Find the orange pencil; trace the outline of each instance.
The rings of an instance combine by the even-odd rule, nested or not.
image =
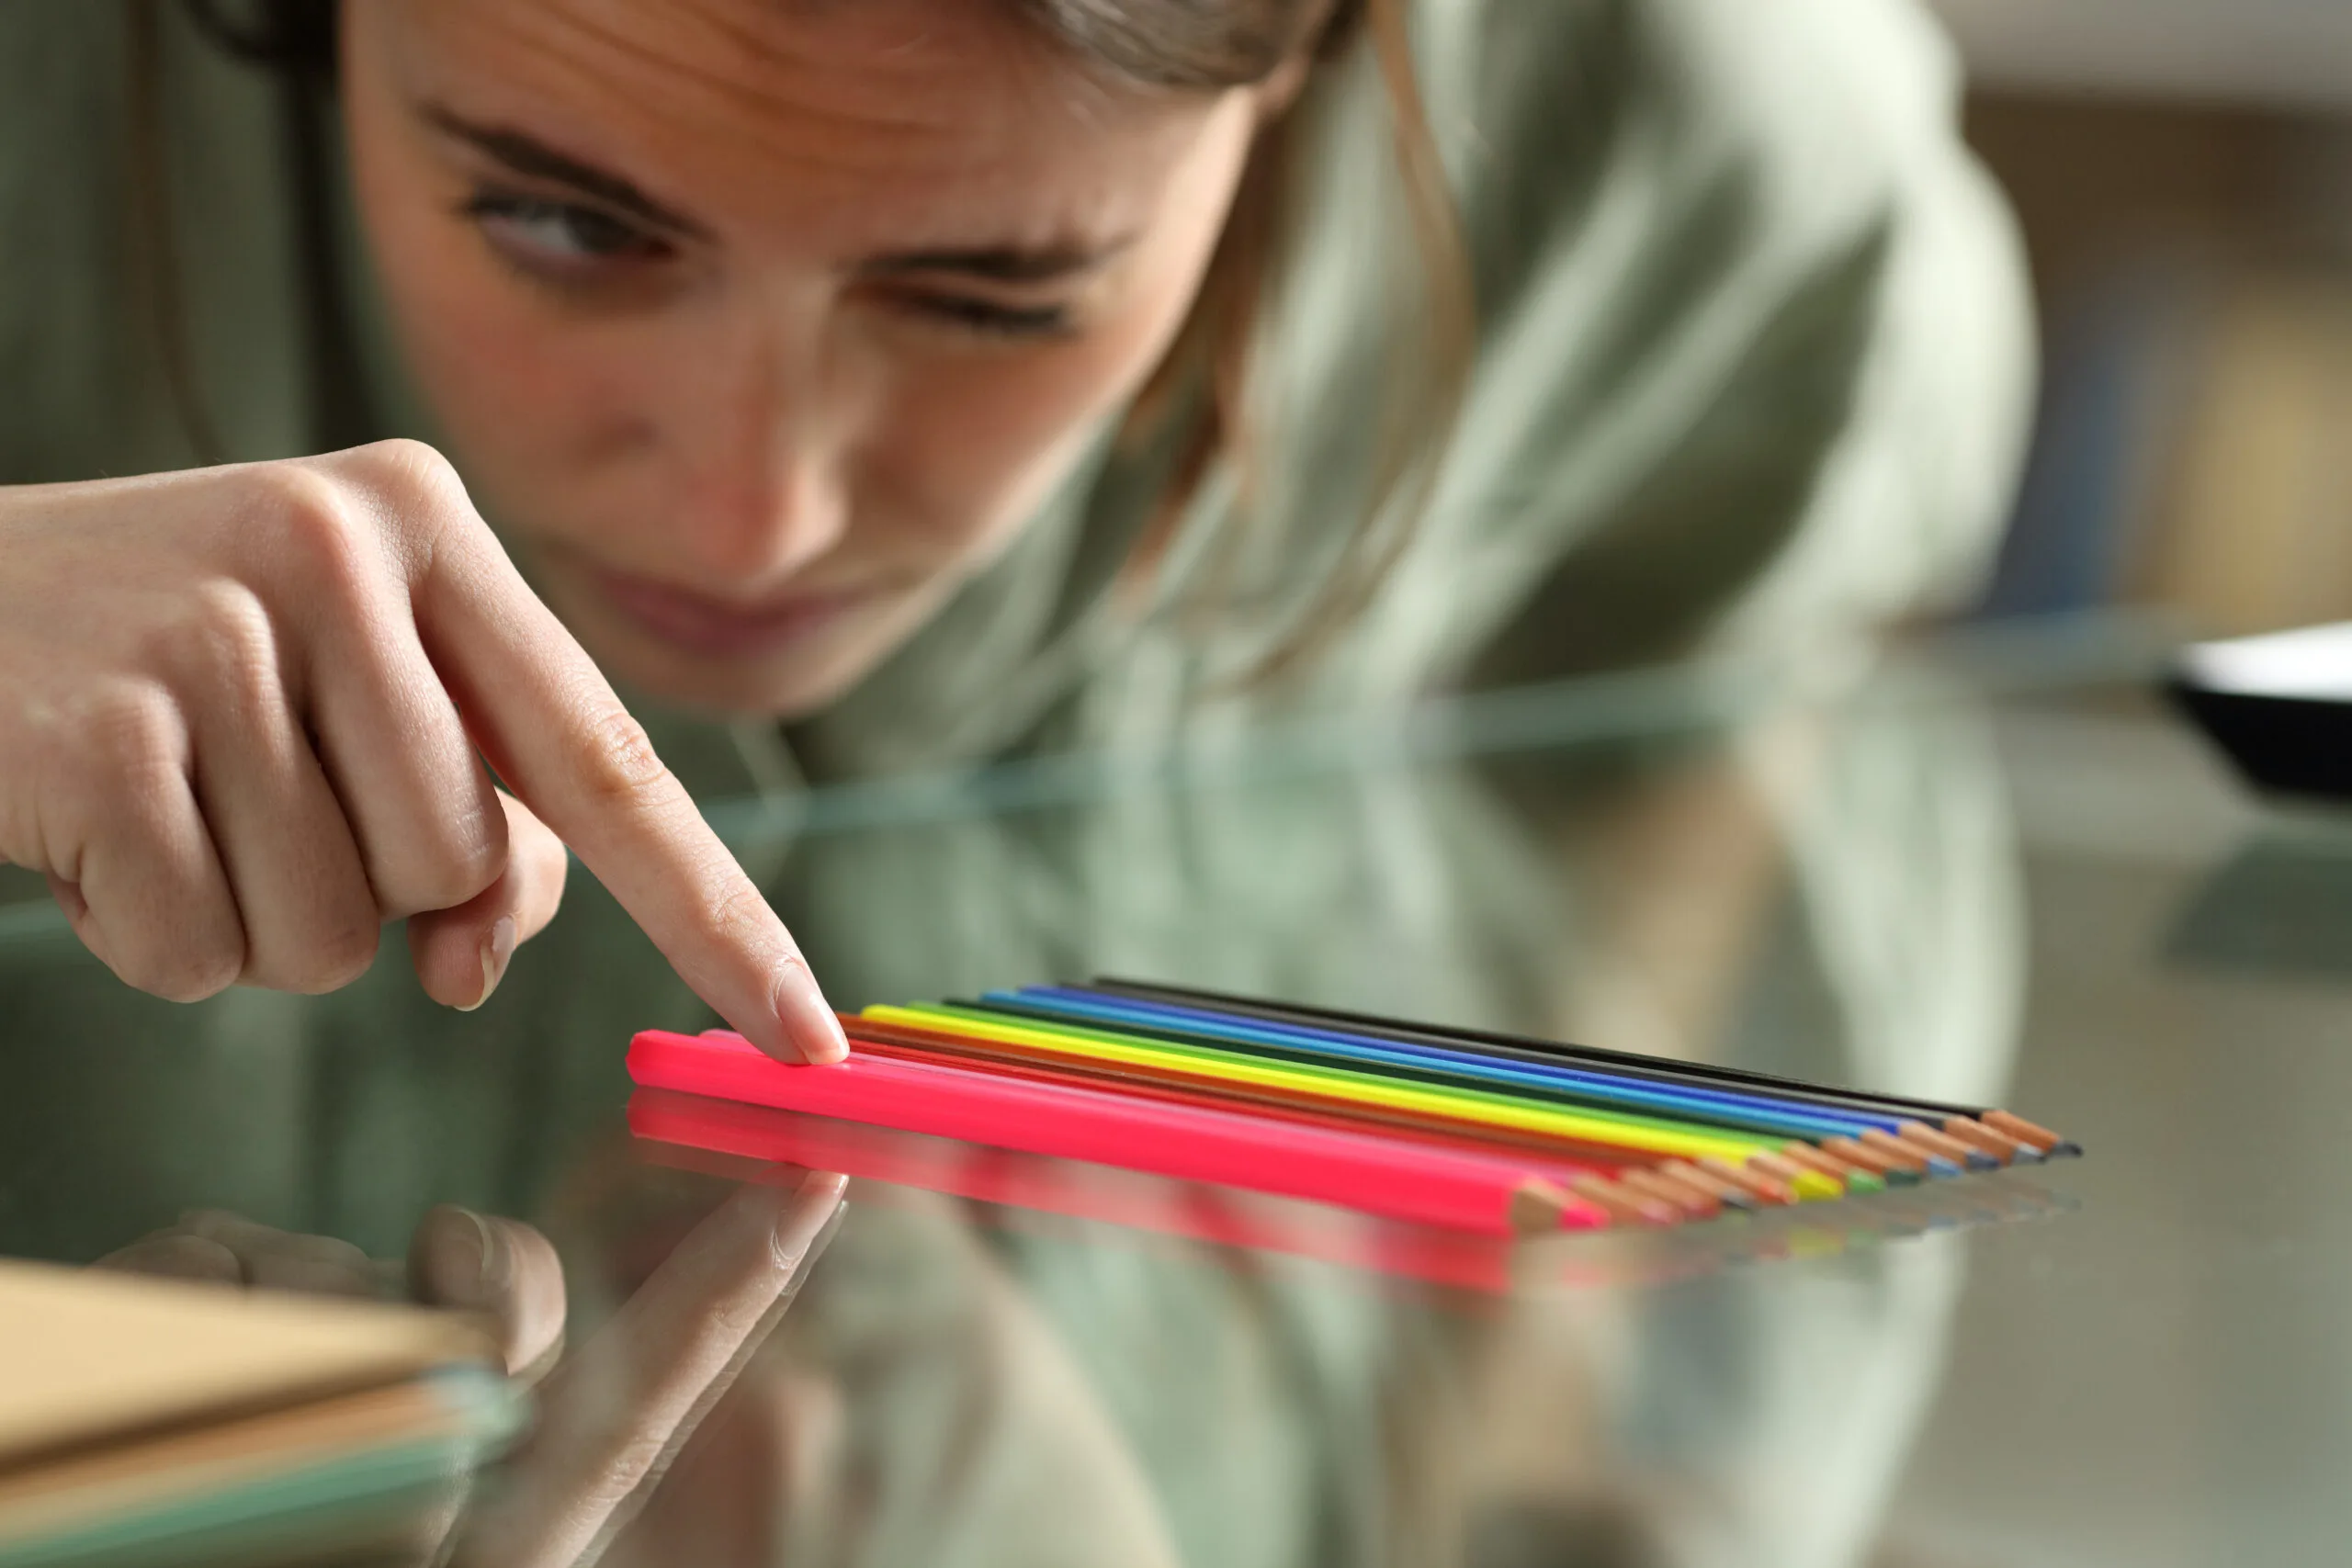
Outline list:
[[[1852,1138],[1826,1139],[1821,1147],[1840,1158],[1875,1172],[1891,1182],[1898,1180],[1916,1181],[1924,1178],[1926,1171],[1925,1160],[1893,1154],[1868,1146]]]
[[[1962,1168],[1959,1163],[1943,1155],[1921,1148],[1878,1129],[1871,1129],[1860,1134],[1860,1140],[1865,1145],[1907,1160],[1922,1163],[1930,1175],[1948,1177],[1961,1174]]]
[[[1965,1168],[1981,1170],[1996,1168],[1999,1162],[1992,1156],[1921,1122],[1909,1120],[1902,1124],[1896,1135],[1899,1140],[1940,1156]]]
[[[1721,1203],[1713,1194],[1682,1185],[1656,1169],[1628,1168],[1616,1173],[1615,1179],[1622,1185],[1633,1188],[1675,1208],[1687,1218],[1712,1218],[1720,1213]]]
[[[1680,1208],[1616,1181],[1595,1176],[1580,1176],[1568,1182],[1570,1191],[1608,1214],[1613,1220],[1663,1227],[1678,1224],[1684,1216]]]
[[[1995,1110],[1983,1112],[1978,1119],[1996,1131],[2016,1138],[2036,1148],[2047,1158],[2067,1157],[2080,1153],[2080,1147],[2052,1132],[2006,1111]]]

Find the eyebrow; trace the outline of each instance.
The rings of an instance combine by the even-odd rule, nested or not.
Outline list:
[[[1060,243],[1038,247],[1003,246],[915,251],[880,255],[860,265],[859,273],[868,276],[888,276],[906,273],[956,273],[998,282],[1021,283],[1053,281],[1097,270],[1134,243],[1134,236],[1127,234],[1102,243]]]
[[[653,199],[626,179],[553,149],[527,134],[506,128],[472,122],[437,104],[420,105],[421,117],[440,131],[469,145],[516,175],[566,185],[651,227],[695,238],[708,238],[703,226]]]
[[[421,117],[441,132],[469,146],[519,175],[562,184],[655,228],[700,240],[710,237],[704,226],[662,204],[622,177],[562,152],[519,130],[471,121],[438,104],[419,105]],[[878,255],[858,265],[861,276],[889,276],[910,273],[953,273],[1008,284],[1051,282],[1094,272],[1131,247],[1137,237],[1125,233],[1101,243],[1059,242],[1040,246],[1001,245],[918,250]]]

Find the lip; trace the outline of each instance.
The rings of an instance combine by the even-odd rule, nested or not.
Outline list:
[[[874,592],[797,592],[752,604],[708,595],[657,581],[592,568],[587,574],[604,598],[622,617],[650,637],[689,654],[708,659],[741,659],[778,653],[808,641],[834,626],[875,597]]]

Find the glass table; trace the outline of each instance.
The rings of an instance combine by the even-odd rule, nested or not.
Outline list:
[[[2017,1109],[2082,1141],[2084,1161],[1676,1233],[1473,1247],[1305,1206],[1046,1161],[982,1184],[983,1152],[927,1145],[854,1179],[845,1217],[788,1310],[734,1325],[741,1349],[650,1436],[656,1473],[588,1530],[501,1553],[511,1560],[805,1563],[1577,1564],[2263,1564],[2341,1561],[2352,1529],[2352,1346],[2336,1317],[2352,1285],[2352,1209],[2334,1198],[2352,1070],[2352,823],[2256,803],[2153,696],[2149,640],[2097,627],[1937,645],[1805,682],[1711,670],[1616,677],[1269,731],[1170,756],[1038,760],[980,773],[707,805],[844,1008],[1108,972],[1524,1032]],[[476,1014],[444,1012],[417,991],[395,932],[366,981],[327,998],[236,991],[191,1008],[131,995],[82,952],[34,887],[0,883],[0,1254],[86,1264],[199,1209],[396,1259],[435,1203],[523,1221],[552,1242],[570,1301],[559,1375],[619,1354],[657,1292],[676,1310],[678,1249],[777,1170],[629,1135],[623,1053],[632,1031],[712,1021],[591,879],[576,874],[563,912]],[[493,1507],[563,1436],[545,1426],[477,1490]]]

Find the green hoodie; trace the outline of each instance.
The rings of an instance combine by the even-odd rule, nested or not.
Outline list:
[[[964,764],[1030,750],[1146,742],[1285,711],[1354,710],[1434,689],[1625,666],[1705,649],[1812,649],[1964,591],[1984,557],[2012,484],[2030,393],[2030,337],[2016,241],[2002,204],[1955,134],[1956,79],[1945,43],[1908,0],[1826,6],[1732,0],[1424,0],[1415,17],[1424,90],[1469,240],[1481,327],[1471,392],[1422,527],[1363,615],[1293,682],[1238,692],[1223,677],[1305,598],[1363,515],[1379,446],[1399,211],[1376,74],[1363,59],[1336,68],[1310,95],[1299,243],[1267,317],[1248,549],[1236,584],[1251,621],[1123,611],[1107,587],[1158,491],[1152,461],[1102,442],[1008,551],[861,687],[787,735],[647,715],[673,763],[706,792]],[[157,6],[144,69],[128,5],[26,4],[0,8],[0,484],[297,455],[384,435],[436,434],[402,378],[347,203],[331,106],[305,102],[280,73],[232,61],[175,6]],[[1225,522],[1230,487],[1212,483],[1183,525],[1193,541]]]

